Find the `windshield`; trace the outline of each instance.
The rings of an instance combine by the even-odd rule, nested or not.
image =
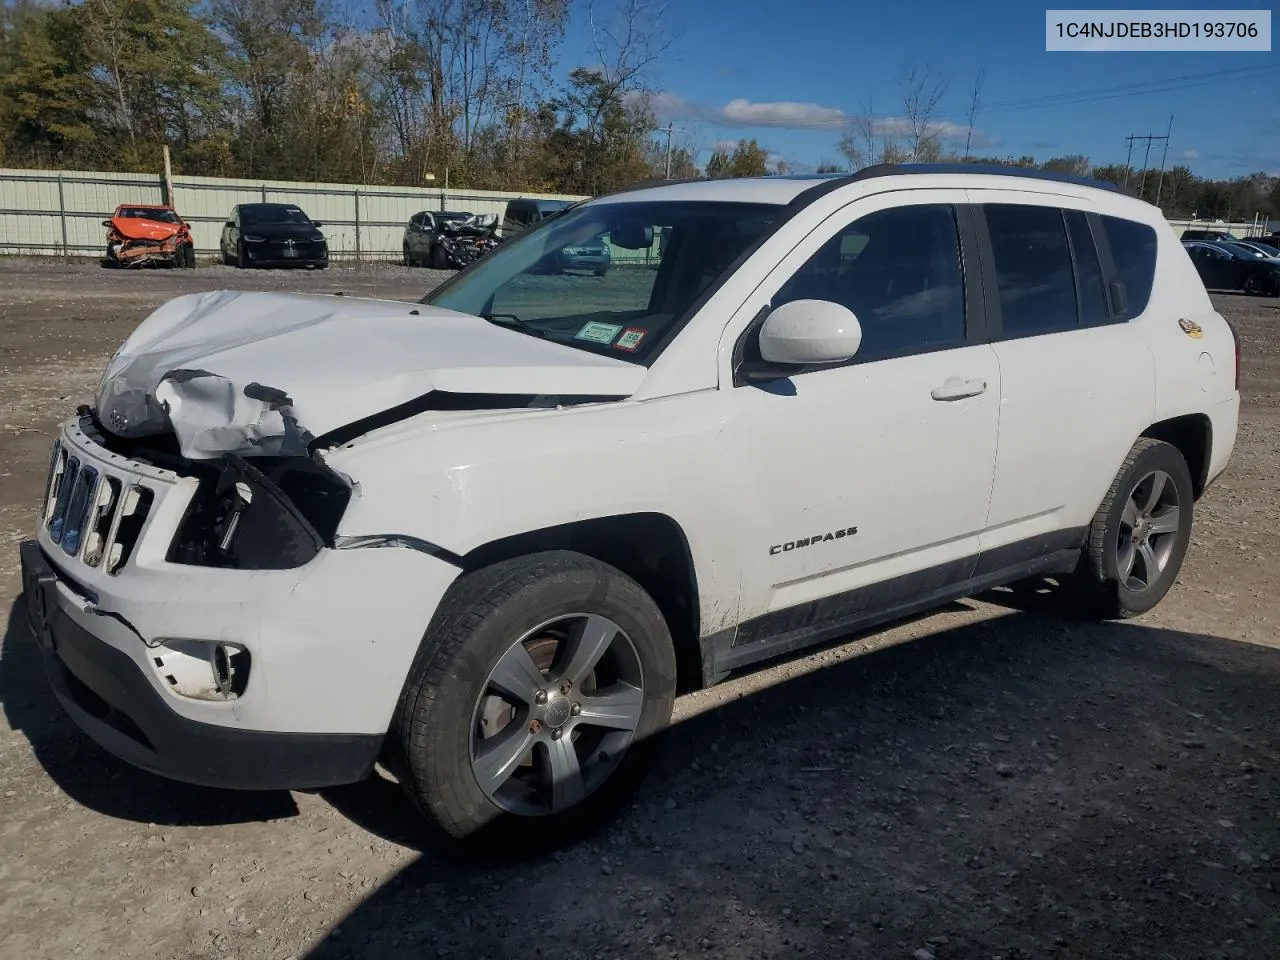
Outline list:
[[[664,335],[733,261],[783,213],[780,206],[713,202],[650,201],[579,206],[548,219],[490,253],[451,282],[428,294],[421,302],[472,315],[568,346],[646,364],[658,355]],[[609,257],[579,257],[578,251],[607,246]]]
[[[181,223],[180,219],[173,210],[164,209],[133,207],[120,208],[116,216],[123,219],[140,219],[173,224]]]
[[[306,224],[310,222],[306,214],[297,206],[277,205],[241,207],[241,218],[244,225],[284,224]]]

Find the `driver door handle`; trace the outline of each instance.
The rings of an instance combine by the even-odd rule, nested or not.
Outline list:
[[[977,396],[985,392],[987,388],[987,381],[980,379],[967,379],[952,376],[931,391],[931,395],[934,400],[948,402]]]

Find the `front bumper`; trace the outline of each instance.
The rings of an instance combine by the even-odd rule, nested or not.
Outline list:
[[[131,764],[170,778],[208,786],[243,789],[275,789],[319,787],[355,782],[370,774],[384,737],[374,734],[305,734],[246,730],[191,720],[170,708],[130,656],[96,637],[67,613],[65,593],[74,598],[74,590],[49,562],[34,540],[21,544],[22,577],[27,614],[41,649],[48,679],[59,702],[77,725],[103,748]]]
[[[39,522],[35,540],[22,545],[21,555],[28,610],[45,649],[55,692],[74,720],[106,749],[148,770],[193,782],[240,787],[302,787],[348,782],[366,773],[388,728],[412,660],[438,604],[459,570],[440,559],[407,547],[326,548],[301,567],[281,570],[243,570],[205,567],[167,561],[167,548],[196,487],[190,478],[110,453],[71,420],[64,424],[59,442],[68,455],[125,490],[144,487],[152,496],[150,511],[124,558],[109,566],[114,531],[91,559],[87,524],[77,541],[53,538],[51,513]],[[174,641],[201,644],[234,644],[250,654],[246,685],[228,698],[212,698],[177,681],[162,659]]]

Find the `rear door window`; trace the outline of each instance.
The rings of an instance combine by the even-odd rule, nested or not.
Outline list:
[[[1026,337],[1074,329],[1077,325],[1077,300],[1070,248],[1062,210],[1052,207],[1016,204],[986,204],[984,208],[993,255],[1004,338]]]

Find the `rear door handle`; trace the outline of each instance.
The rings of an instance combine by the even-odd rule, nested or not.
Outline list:
[[[931,395],[934,400],[948,402],[977,396],[985,392],[987,388],[987,381],[980,379],[966,379],[959,377],[949,377],[944,383],[932,390]]]

